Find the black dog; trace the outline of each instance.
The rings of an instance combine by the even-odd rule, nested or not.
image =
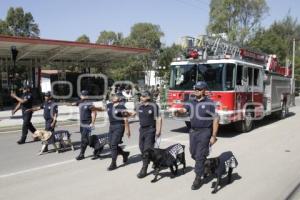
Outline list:
[[[155,177],[154,178],[151,182],[156,182],[160,170],[163,168],[169,167],[171,171],[174,176],[177,174],[178,168],[178,162],[183,165],[183,173],[186,167],[185,154],[184,150],[185,146],[180,144],[176,144],[164,149],[150,148],[144,151],[143,156],[142,154],[143,159],[146,159],[153,162],[155,171],[154,172]],[[174,171],[173,166],[175,166],[175,170]]]
[[[108,144],[109,144],[108,137],[108,135],[106,134],[102,134],[100,135],[91,135],[89,138],[89,146],[93,148],[94,148],[93,154],[93,158],[91,159],[96,159],[100,157],[100,154],[103,150],[105,145]]]
[[[220,184],[220,180],[222,176],[227,174],[227,179],[228,177],[227,184],[229,184],[231,183],[231,179],[233,168],[237,167],[238,163],[235,157],[231,151],[230,151],[222,153],[219,157],[211,158],[207,159],[204,164],[204,177],[211,176],[209,175],[214,175],[217,179],[216,183],[212,192],[212,193],[216,193],[218,190],[218,185]]]

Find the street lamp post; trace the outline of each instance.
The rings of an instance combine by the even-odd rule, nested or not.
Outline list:
[[[296,78],[295,77],[294,75],[295,65],[295,43],[296,41],[294,37],[293,42],[293,51],[292,66],[292,79]]]
[[[16,47],[17,46],[11,46],[11,52],[13,64],[13,69],[10,71],[12,72],[11,76],[11,80],[9,81],[10,83],[9,82],[10,86],[10,89],[14,90],[15,89],[14,86],[15,82],[14,84],[15,75],[16,61],[18,53],[18,51]]]
[[[295,52],[296,40],[297,39],[293,38],[293,48],[292,63],[292,78],[291,82],[292,80],[291,87],[292,101],[292,105],[295,106],[295,73],[294,75],[295,71]]]

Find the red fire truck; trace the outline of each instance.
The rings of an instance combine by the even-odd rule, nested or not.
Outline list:
[[[291,69],[279,66],[275,55],[268,55],[245,49],[229,43],[219,38],[203,37],[198,39],[190,38],[187,53],[184,57],[177,58],[171,65],[171,77],[167,104],[170,111],[174,108],[182,107],[184,103],[193,98],[193,86],[198,81],[206,81],[209,87],[208,94],[217,106],[217,112],[220,117],[220,124],[229,124],[233,123],[239,132],[246,132],[251,131],[255,120],[263,119],[265,116],[273,114],[281,118],[285,118],[291,104]],[[184,118],[187,126],[190,124],[188,118]],[[168,113],[169,117],[174,115]]]

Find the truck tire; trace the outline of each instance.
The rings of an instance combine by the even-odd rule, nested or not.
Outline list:
[[[191,124],[190,121],[185,121],[186,126],[189,130],[191,128]]]
[[[249,111],[251,110],[246,110],[245,117],[245,119],[237,122],[235,124],[235,129],[239,132],[243,133],[248,132],[252,130],[254,125],[253,118],[253,116],[251,112]]]

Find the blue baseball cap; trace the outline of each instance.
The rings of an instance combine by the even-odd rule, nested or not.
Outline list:
[[[204,81],[199,81],[194,85],[194,89],[198,89],[202,90],[203,89],[207,89],[208,87],[207,83]]]

